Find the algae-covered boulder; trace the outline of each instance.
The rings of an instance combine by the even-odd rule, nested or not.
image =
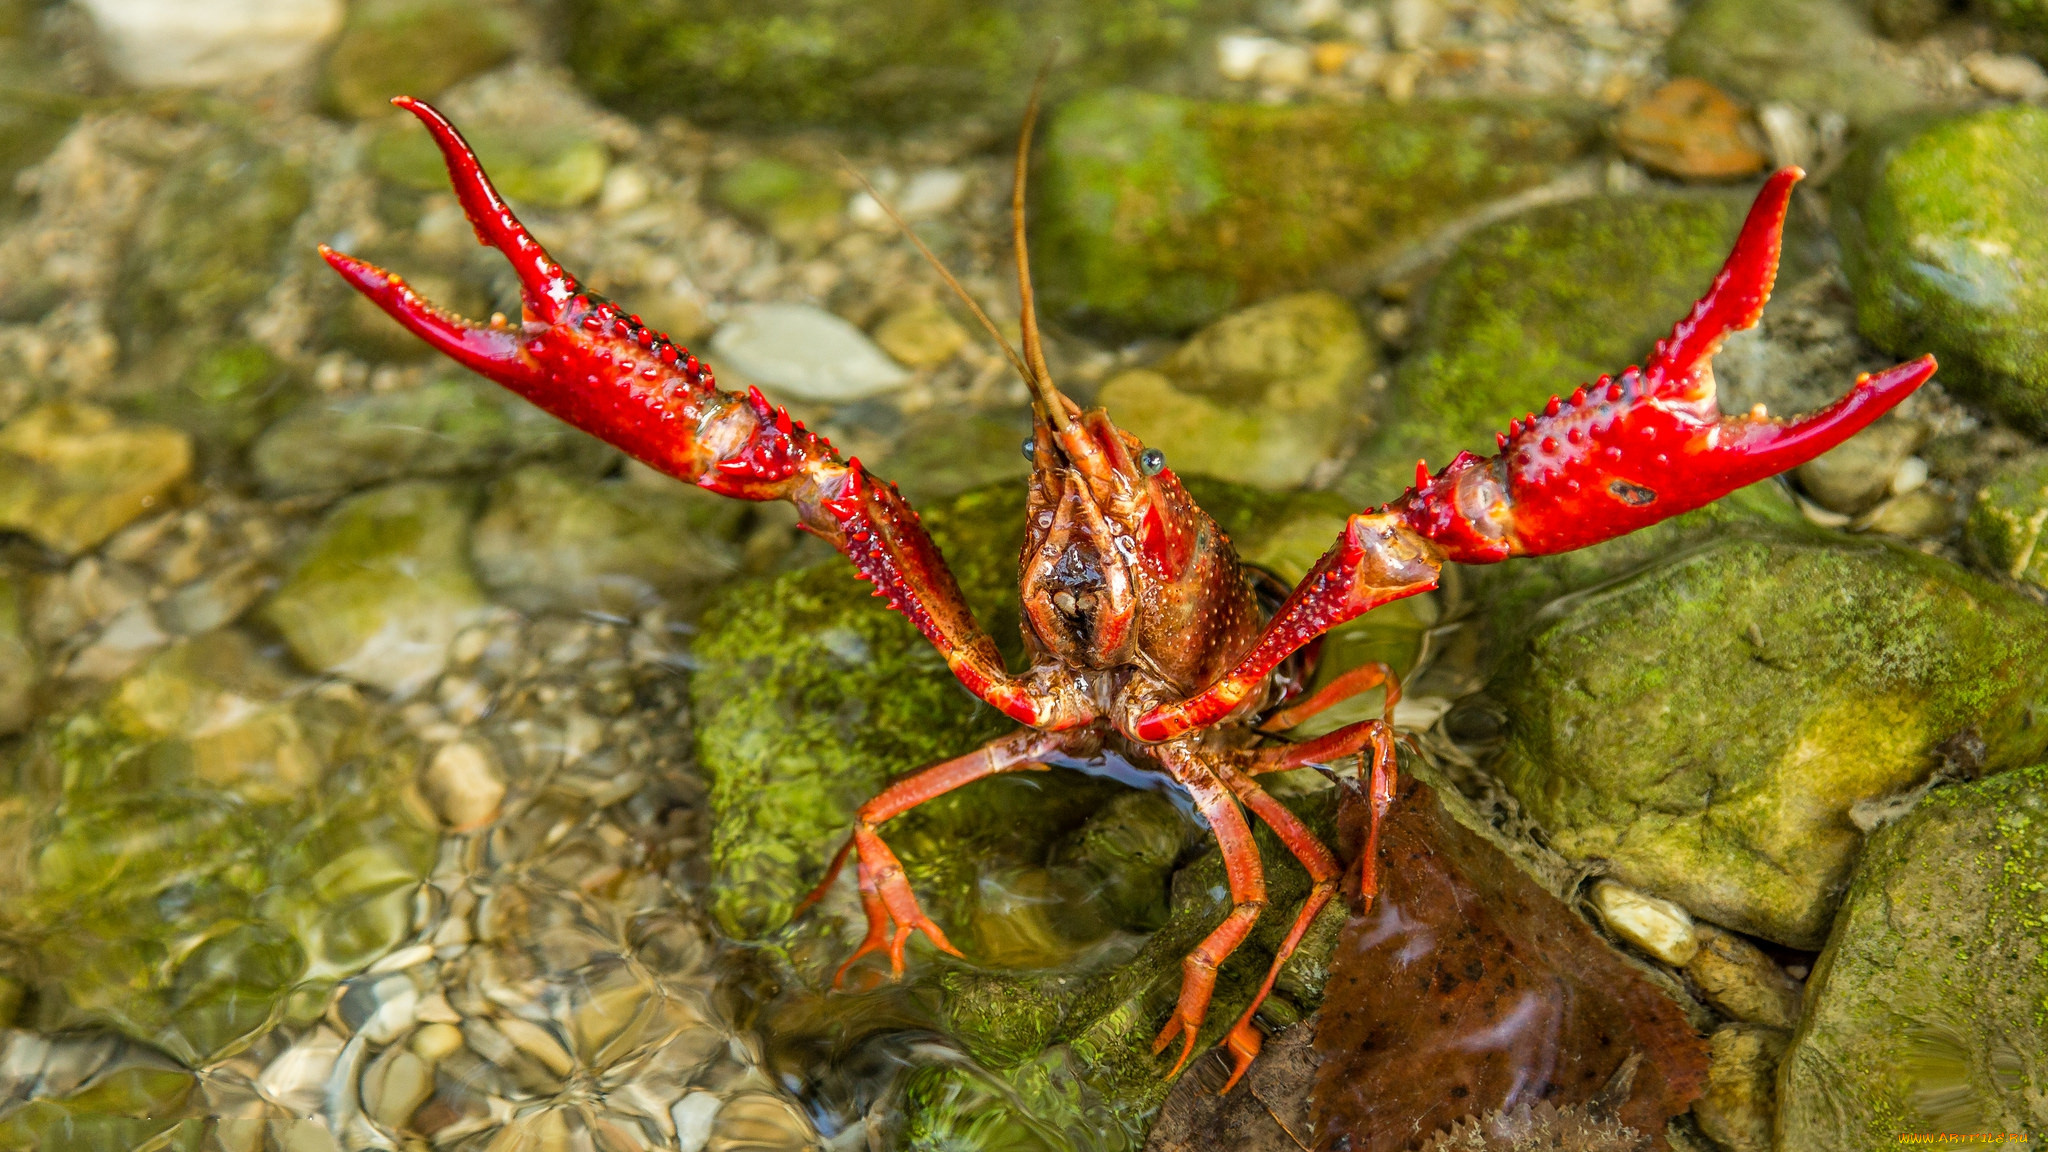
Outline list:
[[[846,195],[830,172],[775,156],[749,157],[720,174],[710,188],[717,203],[766,231],[777,240],[801,251],[813,251],[836,233],[846,204]]]
[[[462,80],[501,64],[515,48],[511,13],[499,4],[440,0],[364,0],[351,4],[343,28],[323,68],[324,101],[336,112],[358,118],[387,114],[391,96],[404,95],[430,100]]]
[[[1815,112],[1839,112],[1859,127],[1926,102],[1913,78],[1891,64],[1870,24],[1867,9],[1848,0],[1702,0],[1690,7],[1666,49],[1672,73],[1703,78],[1756,103],[1784,102]]]
[[[1403,247],[1483,203],[1542,183],[1591,146],[1591,121],[1543,106],[1448,103],[1282,106],[1194,102],[1164,95],[1112,90],[1078,98],[1058,110],[1047,130],[1033,246],[1047,303],[1058,310],[1123,326],[1183,329],[1278,293],[1316,286],[1347,287]]]
[[[736,571],[739,563],[734,547],[721,535],[744,510],[744,505],[676,483],[655,486],[624,481],[593,481],[571,476],[545,465],[530,465],[497,482],[471,536],[471,553],[482,581],[508,603],[526,610],[559,609],[629,616],[664,598],[675,597]]]
[[[1247,308],[1205,328],[1155,370],[1132,370],[1106,381],[1097,398],[1122,428],[1165,453],[1169,464],[1260,487],[1283,489],[1300,486],[1317,466],[1335,455],[1358,424],[1367,375],[1375,365],[1374,350],[1349,303],[1331,293],[1314,292],[1290,295]]]
[[[879,130],[980,112],[1007,122],[1023,108],[1036,70],[1056,41],[1060,52],[1059,85],[1114,83],[1170,69],[1178,61],[1208,48],[1207,33],[1250,14],[1253,6],[1243,0],[903,0],[887,4],[848,4],[833,0],[572,0],[566,10],[567,61],[586,91],[642,113],[674,112],[699,122],[746,124],[779,129],[806,122]]]
[[[1361,505],[1391,500],[1412,483],[1418,458],[1440,467],[1462,449],[1486,456],[1497,452],[1493,437],[1509,420],[1541,407],[1547,399],[1642,360],[1711,283],[1741,223],[1746,204],[1729,195],[1657,195],[1589,200],[1533,210],[1480,230],[1462,244],[1431,287],[1414,345],[1400,366],[1383,405],[1383,425],[1347,469],[1337,489]]]
[[[1936,354],[1948,385],[2038,433],[2048,432],[2048,238],[2048,110],[2018,104],[1954,117],[1901,122],[1869,138],[1850,156],[1835,187],[1835,221],[1842,241],[1843,265],[1856,292],[1858,326],[1869,340],[1897,356]]]
[[[2048,1049],[2048,946],[2041,929],[2048,916],[2048,765],[1933,792],[1900,822],[1874,832],[1807,990],[1808,1008],[1780,1073],[1776,1147],[1791,1152],[1894,1146],[1902,1133],[2024,1133],[2038,1139],[2048,1129],[2040,1055]]]
[[[112,412],[89,404],[57,402],[36,407],[0,427],[0,528],[24,532],[61,553],[74,554],[93,547],[166,500],[191,472],[192,444],[182,432],[156,425],[120,423]]]
[[[21,587],[11,573],[0,572],[0,736],[19,731],[31,718],[34,693],[42,675],[37,655],[24,626]]]
[[[372,962],[409,932],[415,889],[433,858],[432,821],[408,808],[405,786],[419,750],[349,693],[309,693],[238,634],[224,630],[168,649],[94,705],[51,719],[40,727],[21,762],[18,783],[43,812],[29,831],[25,870],[7,872],[0,914],[34,995],[28,1026],[49,1032],[89,1025],[109,1026],[195,1065],[229,1055],[285,1018],[304,1021],[320,1013],[332,982]]]
[[[283,583],[261,611],[305,666],[403,695],[441,673],[450,641],[463,627],[479,618],[488,605],[469,567],[468,546],[471,494],[458,486],[416,481],[395,484],[357,495],[335,506],[301,549]]]
[[[183,430],[192,437],[199,451],[202,474],[236,458],[266,426],[286,412],[301,395],[294,371],[260,343],[236,338],[193,349],[174,382],[128,398],[122,406],[126,413]]]
[[[264,488],[277,496],[346,490],[404,478],[491,474],[537,460],[559,460],[578,472],[594,472],[617,458],[604,445],[496,386],[473,376],[439,379],[414,389],[308,403],[268,427],[251,449],[251,465]]]
[[[1723,536],[1626,579],[1561,599],[1543,611],[1492,682],[1510,717],[1509,749],[1496,771],[1562,853],[1607,859],[1618,879],[1672,900],[1714,922],[1800,948],[1820,945],[1861,840],[1851,808],[1908,790],[1932,773],[1938,745],[1968,732],[1983,741],[1988,772],[2028,763],[2048,745],[2048,729],[2028,720],[2048,692],[2048,608],[1933,557],[1887,546],[1741,534]]]
[[[1990,569],[2013,580],[2048,589],[2048,503],[2048,453],[2035,453],[2008,461],[1992,473],[1978,493],[1965,529],[1966,540],[1978,561]]]

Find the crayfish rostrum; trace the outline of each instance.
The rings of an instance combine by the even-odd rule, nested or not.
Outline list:
[[[1181,995],[1154,1048],[1182,1041],[1176,1072],[1193,1050],[1219,968],[1265,909],[1265,888],[1246,813],[1267,823],[1314,881],[1258,993],[1225,1037],[1239,1076],[1261,1044],[1252,1016],[1302,934],[1335,892],[1341,869],[1330,851],[1256,782],[1263,773],[1360,757],[1376,824],[1394,795],[1395,743],[1388,720],[1367,720],[1297,744],[1268,735],[1373,686],[1399,692],[1384,666],[1356,668],[1304,701],[1282,665],[1322,633],[1379,605],[1435,588],[1445,562],[1480,564],[1576,549],[1629,533],[1817,457],[1891,409],[1935,371],[1931,356],[1864,378],[1826,410],[1789,420],[1719,413],[1710,361],[1726,335],[1757,322],[1775,276],[1783,219],[1799,169],[1780,170],[1765,183],[1721,272],[1644,366],[1599,379],[1508,425],[1492,458],[1463,453],[1388,504],[1352,515],[1333,546],[1287,595],[1266,599],[1218,526],[1193,503],[1160,452],[1120,429],[1103,409],[1081,410],[1054,385],[1041,350],[1023,241],[1023,187],[1030,121],[1020,142],[1012,214],[1022,306],[1021,353],[1004,348],[1034,396],[1027,530],[1019,565],[1027,668],[1012,672],[971,613],[943,559],[900,494],[751,388],[744,396],[720,390],[700,360],[616,305],[583,289],[523,228],[454,127],[426,103],[397,99],[432,131],[478,239],[508,257],[523,287],[523,317],[477,325],[439,311],[393,274],[323,247],[328,263],[399,322],[450,357],[665,473],[725,496],[793,502],[804,528],[832,544],[892,608],[915,623],[967,689],[1023,726],[1012,735],[899,780],[865,804],[813,901],[852,853],[868,930],[847,963],[880,951],[900,975],[906,943],[919,930],[941,951],[960,955],[920,906],[880,826],[924,801],[982,778],[1113,752],[1184,789],[1216,838],[1227,868],[1232,908],[1185,960]],[[1363,898],[1376,890],[1372,867],[1364,869]]]

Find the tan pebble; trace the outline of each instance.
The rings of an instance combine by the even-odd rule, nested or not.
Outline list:
[[[1856,529],[1911,539],[1938,537],[1949,531],[1954,522],[1954,502],[1949,496],[1924,487],[1920,487],[1885,501],[1853,521]]]
[[[573,1070],[574,1064],[568,1052],[548,1029],[521,1018],[506,1016],[497,1019],[498,1028],[521,1051],[537,1060],[558,1076],[566,1076]]]
[[[430,1023],[422,1026],[414,1032],[410,1042],[413,1051],[422,1058],[431,1062],[437,1062],[447,1057],[463,1046],[463,1037],[460,1029],[449,1023]]]
[[[1683,966],[1698,951],[1691,918],[1684,908],[1670,901],[1646,894],[1610,880],[1602,880],[1595,884],[1591,894],[1594,906],[1609,929],[1630,943],[1670,965]]]
[[[1706,1092],[1693,1106],[1693,1116],[1703,1132],[1728,1152],[1770,1152],[1776,1107],[1775,1090],[1777,1066],[1790,1038],[1781,1030],[1753,1024],[1729,1024],[1709,1037],[1709,1071]]]
[[[366,1112],[374,1119],[389,1128],[401,1128],[407,1125],[412,1115],[433,1093],[434,1066],[408,1048],[393,1048],[382,1055],[363,1073],[362,1096]]]
[[[496,816],[507,792],[507,786],[492,758],[482,746],[470,741],[456,741],[437,750],[424,773],[421,787],[445,824],[457,830],[470,829],[483,825]]]
[[[934,303],[922,302],[894,311],[873,332],[874,341],[893,359],[912,368],[934,367],[950,361],[969,341],[969,334],[944,308]]]
[[[1965,58],[1963,63],[1972,80],[1984,89],[1997,95],[2028,100],[2040,99],[2048,94],[2048,74],[2036,60],[2021,54],[1997,54],[1980,51]]]
[[[1711,925],[1701,924],[1694,928],[1699,948],[1684,970],[1707,1003],[1735,1020],[1788,1029],[1795,1027],[1801,1012],[1802,988],[1793,978],[1746,938]]]
[[[1737,178],[1762,170],[1768,158],[1745,137],[1745,111],[1731,97],[1704,81],[1686,76],[1671,81],[1623,112],[1615,128],[1616,143],[1624,154],[1649,167],[1683,179],[1718,180]]]
[[[791,1152],[810,1147],[817,1138],[810,1124],[791,1102],[781,1096],[762,1091],[747,1091],[736,1094],[727,1100],[715,1118],[713,1134],[705,1146],[705,1152],[775,1152],[786,1149]]]

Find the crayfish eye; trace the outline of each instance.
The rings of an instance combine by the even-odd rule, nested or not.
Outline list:
[[[1138,466],[1142,474],[1148,477],[1155,476],[1164,470],[1166,463],[1165,453],[1156,447],[1143,450],[1138,459]]]
[[[1021,447],[1024,457],[1028,460],[1035,460],[1036,445],[1035,437],[1031,438],[1026,438],[1022,443]]]

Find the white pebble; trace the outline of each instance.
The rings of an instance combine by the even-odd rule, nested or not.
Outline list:
[[[470,829],[486,823],[496,815],[507,791],[507,785],[489,754],[480,745],[467,741],[456,741],[437,750],[424,773],[422,789],[444,822],[454,829]]]
[[[1972,79],[1981,87],[1997,95],[2029,100],[2036,100],[2048,95],[2048,72],[2030,57],[2019,54],[1995,54],[1981,51],[1969,55],[1963,62]]]
[[[826,402],[850,401],[889,391],[909,382],[910,376],[855,326],[824,310],[804,304],[770,303],[735,309],[732,318],[715,333],[709,345],[720,364],[752,382],[798,399]]]
[[[1923,487],[1929,478],[1930,470],[1926,460],[1917,456],[1910,456],[1901,462],[1890,483],[1890,491],[1895,495],[1903,495]]]
[[[1257,72],[1257,79],[1264,84],[1286,89],[1298,88],[1309,82],[1313,72],[1313,58],[1309,48],[1296,44],[1281,44],[1261,59]]]
[[[1260,64],[1268,54],[1282,47],[1278,41],[1262,36],[1238,33],[1224,35],[1217,40],[1217,59],[1218,69],[1226,79],[1234,81],[1249,81],[1259,72]]]
[[[327,1081],[343,1044],[342,1037],[323,1026],[313,1030],[269,1063],[258,1077],[257,1086],[265,1097],[286,1110],[302,1115],[309,1115],[319,1107]]]
[[[124,80],[141,87],[206,87],[243,81],[281,71],[303,62],[342,22],[343,0],[123,0],[82,0],[104,42],[109,63]]]
[[[366,1042],[376,1045],[388,1044],[413,1025],[420,999],[418,990],[411,980],[400,975],[380,980],[373,989],[378,999],[378,1007],[356,1032]]]
[[[1424,47],[1442,31],[1445,21],[1445,13],[1435,0],[1392,0],[1388,7],[1388,20],[1393,41],[1396,47],[1406,51],[1411,51]]]
[[[897,205],[898,211],[907,219],[917,219],[944,213],[957,205],[965,192],[967,182],[964,173],[948,168],[934,168],[917,172],[907,184]]]
[[[701,1152],[712,1135],[716,1116],[722,1104],[720,1096],[704,1091],[694,1091],[687,1094],[673,1105],[670,1111],[676,1128],[677,1141],[681,1152]]]
[[[1619,936],[1668,964],[1679,967],[1691,960],[1699,948],[1689,913],[1676,903],[1642,893],[1611,880],[1601,880],[1592,889],[1593,904],[1608,928]]]

